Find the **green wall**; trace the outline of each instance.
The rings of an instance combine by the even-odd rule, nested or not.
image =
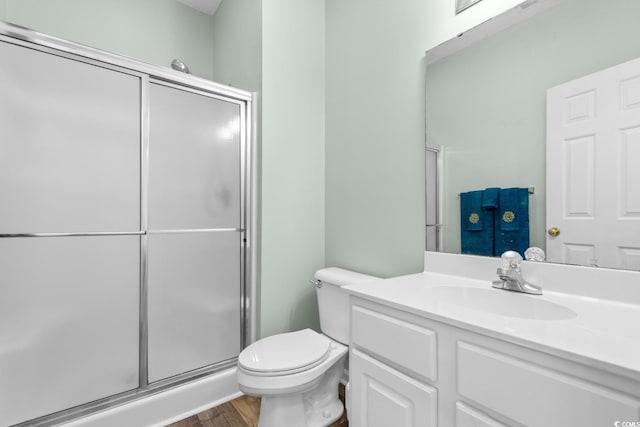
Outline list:
[[[214,80],[252,90],[261,90],[260,169],[259,191],[260,197],[260,336],[308,327],[318,328],[317,308],[314,290],[308,282],[316,269],[326,266],[338,266],[381,276],[391,276],[422,271],[424,244],[424,204],[425,48],[442,43],[442,30],[472,25],[485,19],[498,7],[505,7],[501,0],[487,0],[468,17],[475,22],[457,22],[452,10],[444,11],[440,5],[420,0],[398,0],[392,3],[380,0],[224,0],[214,21]],[[243,69],[261,55],[259,78]],[[260,33],[262,50],[255,49],[256,32]],[[445,17],[453,22],[443,24]],[[261,14],[261,23],[254,18]]]
[[[220,4],[212,21],[212,35],[210,41],[212,53],[213,80],[217,82],[254,92],[261,91],[262,69],[262,2],[254,0],[225,0]]]
[[[261,303],[260,336],[308,327],[319,328],[315,288],[308,283],[316,270],[324,266],[325,195],[324,182],[325,160],[324,156],[325,100],[325,0],[269,0],[264,2],[262,21],[262,77],[261,216]]]
[[[326,130],[326,264],[386,277],[423,271],[424,231],[424,144],[425,106],[424,99],[425,47],[428,43],[429,2],[422,0],[399,0],[392,3],[380,0],[327,0],[327,73]]]
[[[309,283],[315,271],[325,266],[324,255],[324,207],[325,187],[324,183],[325,75],[325,0],[224,0],[214,18],[213,43],[213,80],[252,91],[259,91],[260,117],[258,133],[259,203],[259,261],[258,284],[259,290],[258,337],[309,327],[320,330],[315,290]]]
[[[530,196],[531,244],[545,248],[545,226],[546,89],[640,56],[640,28],[637,23],[640,12],[640,2],[633,0],[568,0],[543,14],[493,36],[452,56],[442,59],[427,68],[427,143],[445,146],[445,248],[447,252],[460,252],[459,193],[492,186],[535,186],[535,195]]]
[[[212,16],[201,13],[174,0],[5,0],[6,13],[4,20],[30,28],[34,30],[108,51],[132,57],[148,63],[170,66],[172,60],[177,57],[187,64],[192,74],[212,80],[213,65],[211,43],[213,36]]]

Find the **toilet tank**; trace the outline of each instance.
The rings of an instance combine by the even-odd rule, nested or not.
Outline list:
[[[321,331],[326,335],[337,341],[347,345],[350,343],[350,317],[349,294],[342,289],[343,286],[378,279],[377,277],[372,276],[338,268],[333,267],[319,270],[314,274],[316,285]]]

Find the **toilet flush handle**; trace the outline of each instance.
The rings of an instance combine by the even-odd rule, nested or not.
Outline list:
[[[309,282],[315,286],[317,288],[321,288],[322,286],[322,282],[320,280],[316,280],[310,279]]]

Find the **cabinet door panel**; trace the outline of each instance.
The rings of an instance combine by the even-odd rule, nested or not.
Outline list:
[[[482,413],[460,402],[456,402],[455,419],[456,420],[455,427],[506,427],[505,425],[494,420]]]
[[[437,393],[436,389],[413,379],[354,349],[350,356],[350,385],[351,405],[349,417],[351,424],[355,427],[386,427],[390,426],[405,427],[428,427],[437,425]]]
[[[0,425],[11,425],[119,393],[138,387],[139,339],[139,236],[111,236],[107,237],[14,238],[0,238]]]
[[[239,228],[240,219],[240,107],[236,104],[178,89],[152,83],[150,91],[149,205],[149,228],[157,229]]]
[[[0,233],[124,231],[140,230],[140,78],[127,74],[6,43],[0,41],[0,92],[2,96],[0,109]]]
[[[224,232],[210,233],[189,233],[151,234],[149,238],[148,260],[149,300],[149,381],[152,382],[232,358],[238,355],[240,350],[240,232]]]

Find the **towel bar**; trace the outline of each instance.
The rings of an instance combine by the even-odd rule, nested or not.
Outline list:
[[[535,187],[528,187],[528,193],[531,195],[535,194]],[[460,197],[460,194],[462,193],[458,193],[458,197]]]

